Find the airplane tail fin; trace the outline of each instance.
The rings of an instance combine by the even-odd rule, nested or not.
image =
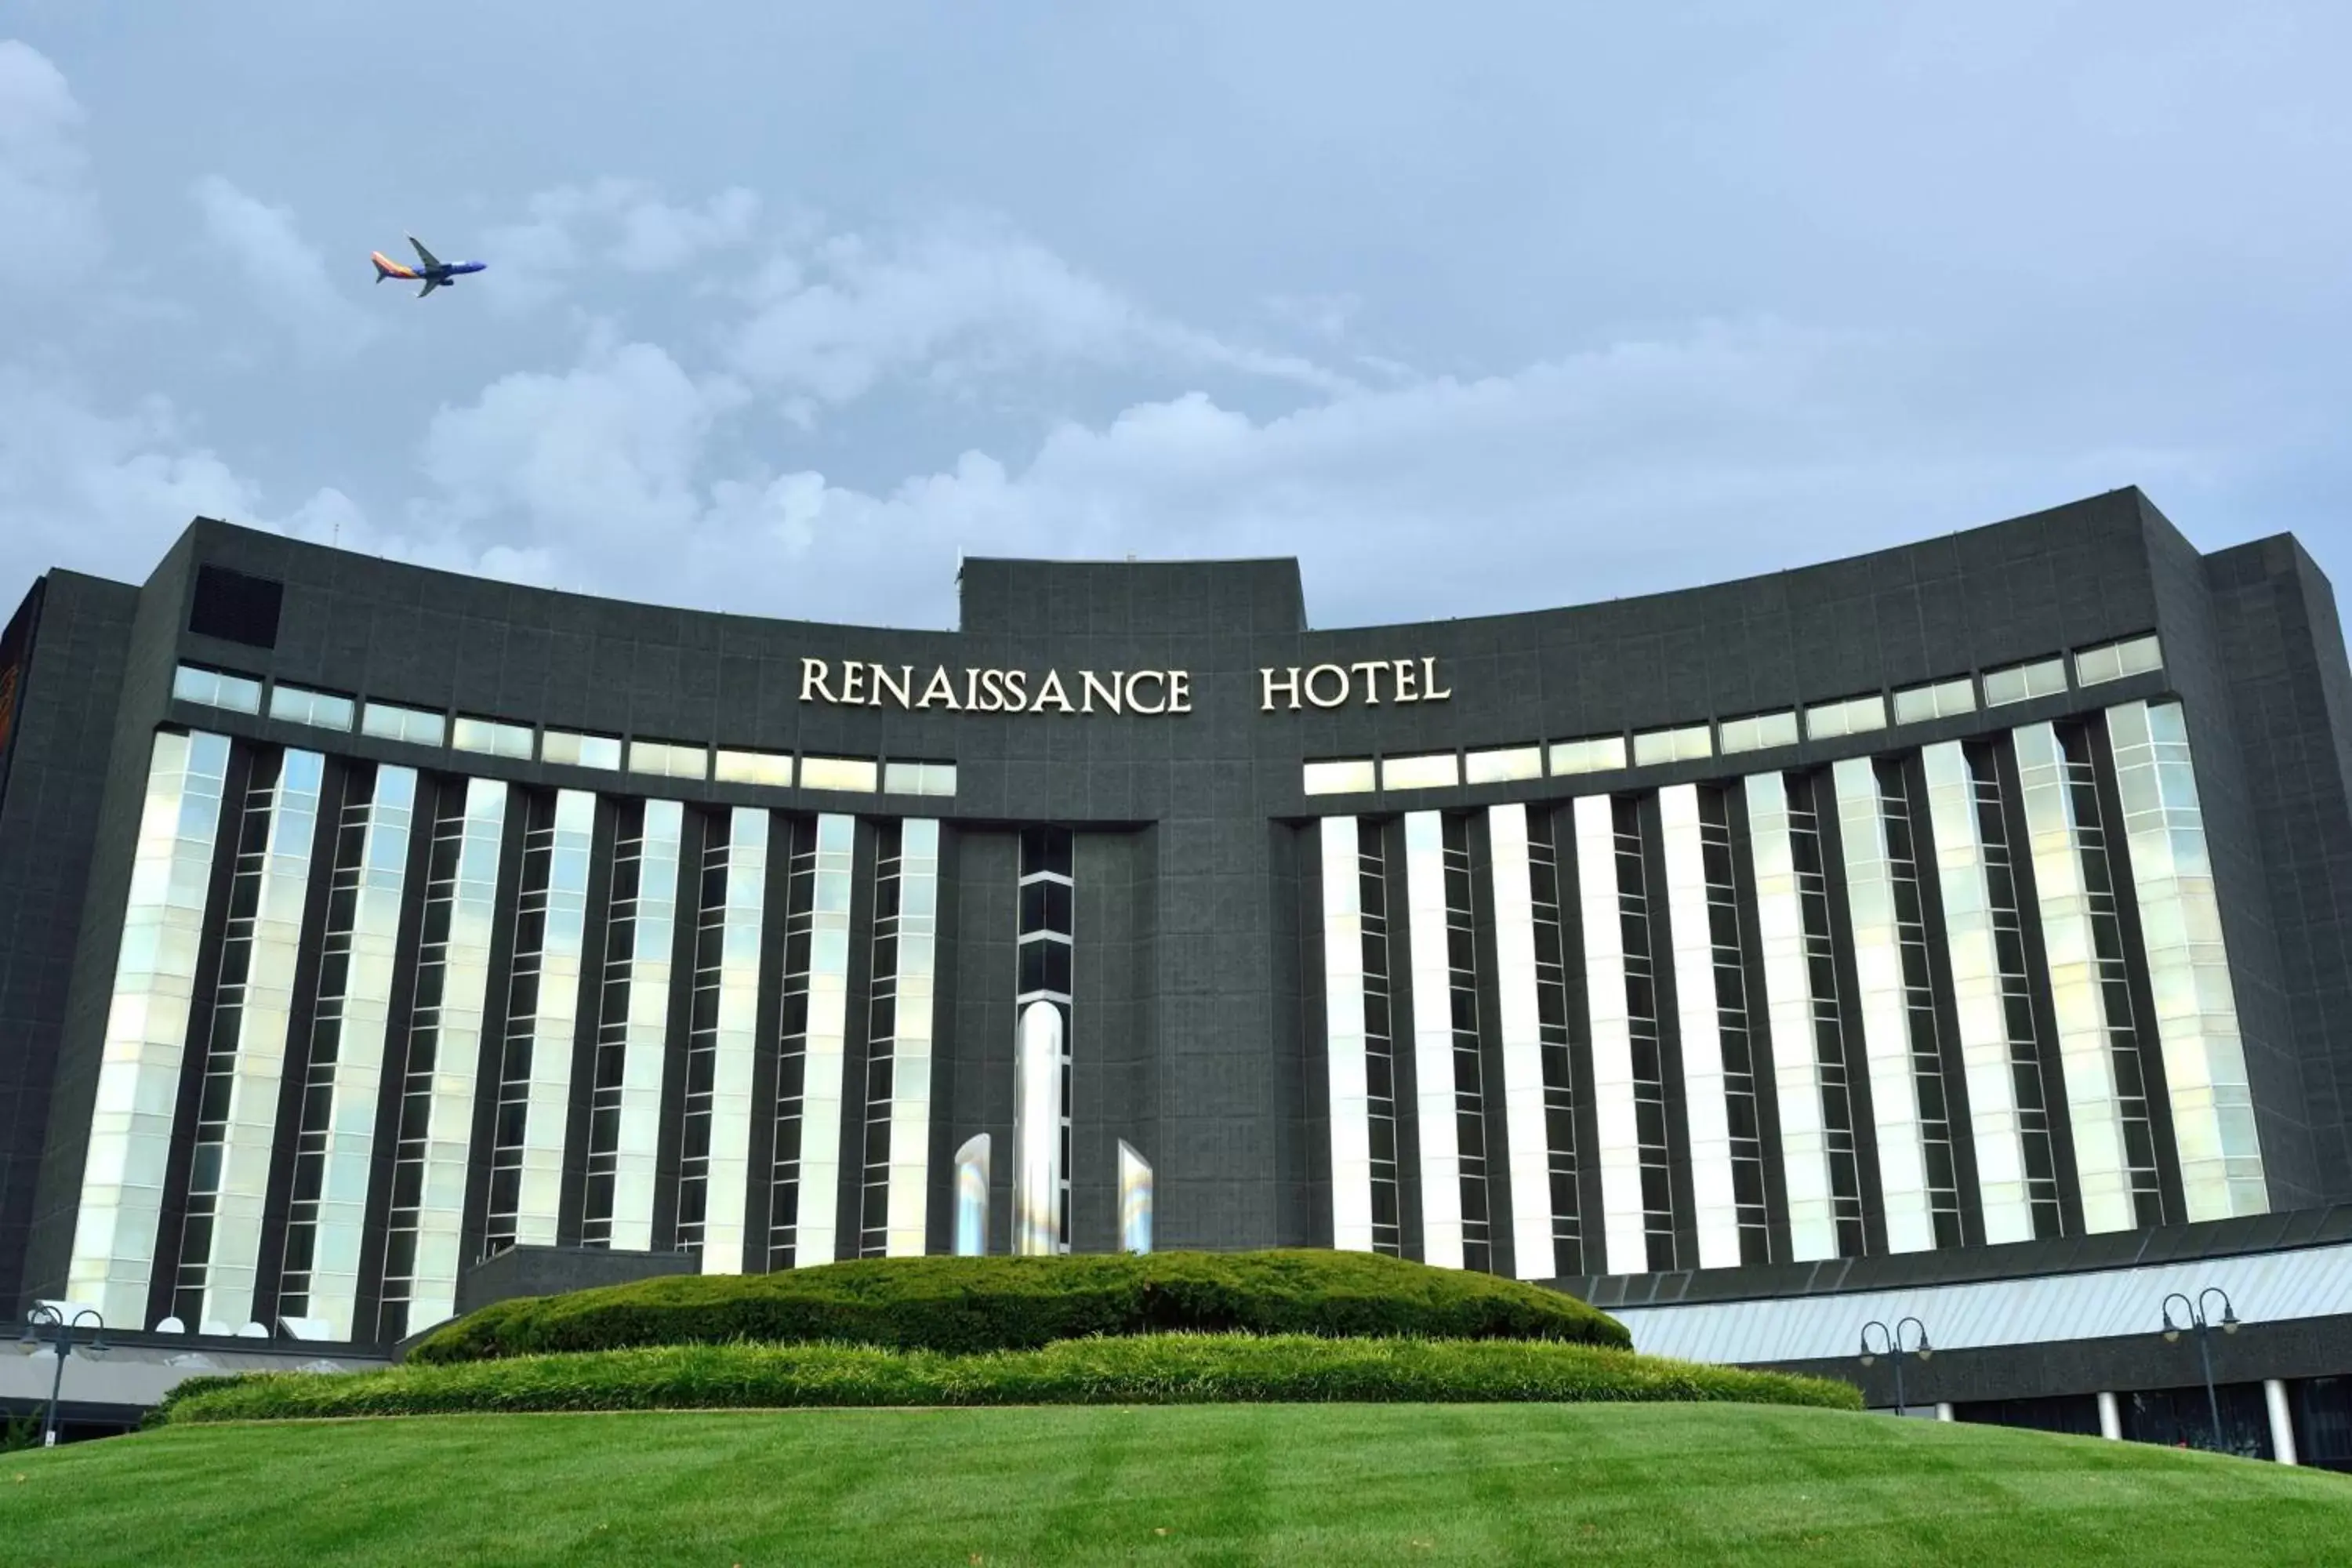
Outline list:
[[[375,270],[375,282],[380,283],[387,279],[395,275],[384,257],[379,251],[371,254],[371,259]]]

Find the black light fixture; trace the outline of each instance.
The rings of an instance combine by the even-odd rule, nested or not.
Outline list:
[[[2182,1292],[2168,1293],[2160,1306],[2163,1324],[2162,1334],[2167,1342],[2178,1343],[2185,1329],[2193,1331],[2198,1344],[2208,1402],[2212,1442],[2215,1452],[2226,1451],[2208,1342],[2211,1328],[2216,1326],[2203,1309],[2207,1298],[2219,1296],[2222,1302],[2222,1311],[2218,1325],[2225,1334],[2234,1334],[2242,1323],[2227,1293],[2219,1287],[2206,1287],[2193,1302]],[[2176,1323],[2168,1308],[2176,1299],[2183,1303],[2186,1324]]]
[[[1898,1320],[1891,1330],[1882,1321],[1874,1320],[1864,1324],[1860,1334],[1860,1363],[1866,1368],[1874,1365],[1878,1353],[1888,1353],[1893,1359],[1897,1415],[1908,1415],[1904,1387],[1902,1362],[1906,1353],[1914,1354],[1924,1362],[1932,1355],[1932,1350],[1923,1323],[1917,1318],[1906,1316]],[[1906,1347],[1903,1340],[1903,1331],[1906,1325],[1916,1331],[1915,1342]],[[1874,1351],[1870,1337],[1873,1328],[1880,1332],[1884,1351]]]

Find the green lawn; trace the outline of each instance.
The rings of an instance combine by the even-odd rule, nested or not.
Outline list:
[[[177,1427],[58,1450],[0,1455],[0,1559],[11,1564],[358,1563],[814,1564],[1631,1563],[2344,1563],[2352,1535],[2352,1478],[2168,1449],[1823,1410],[1721,1405],[1261,1405],[486,1415]]]

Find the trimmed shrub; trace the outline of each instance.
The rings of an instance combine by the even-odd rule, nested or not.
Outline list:
[[[960,1353],[1035,1348],[1064,1340],[1180,1331],[1558,1341],[1626,1347],[1631,1336],[1613,1318],[1568,1295],[1524,1282],[1370,1254],[1300,1249],[1227,1254],[1189,1253],[1045,1258],[921,1258],[856,1260],[761,1275],[667,1277],[621,1286],[494,1303],[431,1332],[409,1350],[409,1361],[441,1363],[546,1352],[684,1344],[832,1342]]]
[[[190,1379],[176,1387],[157,1412],[160,1424],[427,1414],[842,1406],[1243,1403],[1717,1401],[1860,1409],[1859,1391],[1843,1382],[1677,1362],[1611,1348],[1559,1342],[1169,1334],[1057,1342],[1043,1349],[963,1355],[842,1345],[689,1345],[396,1367],[372,1373],[265,1373]]]

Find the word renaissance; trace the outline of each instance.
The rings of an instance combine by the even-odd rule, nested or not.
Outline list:
[[[917,666],[803,658],[800,700],[831,705],[975,712],[1184,714],[1192,712],[1192,672],[1182,669],[1078,670],[1072,679],[1051,668],[1038,680],[1021,668],[933,667],[924,678]],[[1440,687],[1435,657],[1259,669],[1261,712],[1310,707],[1329,710],[1353,701],[1368,706],[1392,703],[1443,701],[1452,698],[1451,687]]]

